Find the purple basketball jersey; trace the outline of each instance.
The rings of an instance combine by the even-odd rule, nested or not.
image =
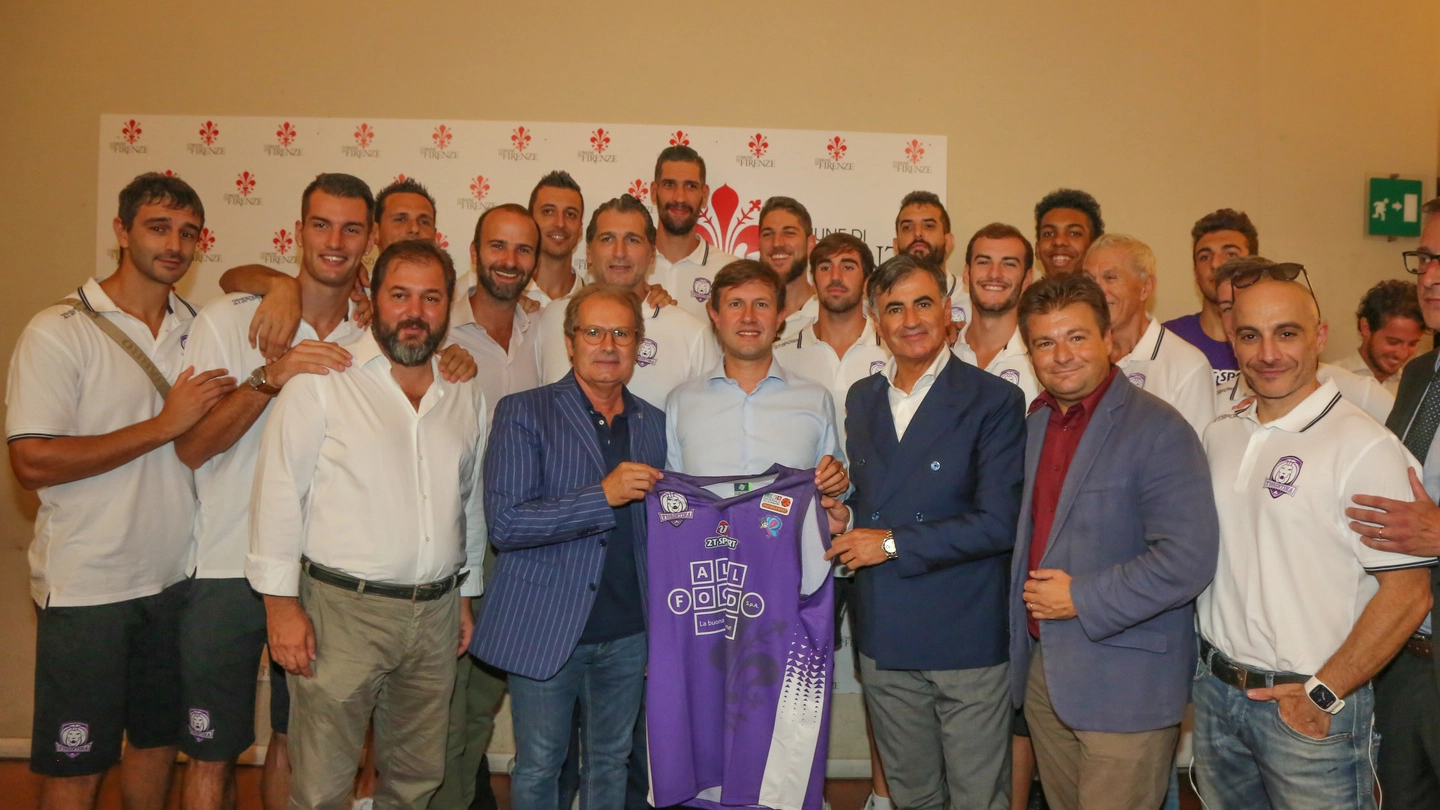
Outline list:
[[[813,473],[774,465],[764,475],[732,478],[696,478],[668,471],[648,497],[649,653],[646,709],[652,803],[659,808],[679,804],[716,809],[759,806],[787,810],[820,810],[823,798],[833,657],[833,595],[830,563],[822,559],[830,539],[824,511],[819,506]]]

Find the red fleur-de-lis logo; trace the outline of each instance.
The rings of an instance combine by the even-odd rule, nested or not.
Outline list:
[[[133,145],[138,141],[142,133],[141,125],[133,119],[131,119],[124,124],[122,128],[122,136],[126,143]]]
[[[669,137],[669,146],[688,146],[690,143],[689,136],[681,130],[678,130]]]
[[[235,184],[239,193],[243,196],[248,197],[255,187],[257,183],[256,177],[248,171],[242,171],[236,178]]]
[[[366,123],[361,123],[357,128],[353,134],[356,143],[359,148],[367,148],[375,136],[375,131]]]
[[[179,177],[172,169],[167,169],[162,173],[167,177]]]
[[[434,240],[435,245],[442,250],[448,250],[449,246],[448,239],[445,234],[437,231]]]
[[[642,179],[635,179],[629,186],[627,193],[638,200],[647,200],[649,193],[649,184]]]
[[[294,238],[286,229],[281,229],[276,232],[272,242],[278,253],[286,256],[294,244]]]
[[[831,159],[837,161],[841,160],[848,150],[848,147],[843,139],[839,136],[835,136],[828,142],[826,147]]]
[[[446,125],[442,124],[437,126],[432,134],[432,139],[437,149],[441,150],[445,150],[453,138],[453,131],[449,129]]]
[[[511,140],[515,150],[523,152],[529,144],[532,138],[532,131],[528,130],[523,125],[512,131]]]
[[[286,121],[281,124],[276,132],[277,141],[280,146],[285,147],[289,147],[295,140],[298,134],[290,122]]]
[[[925,149],[917,139],[913,139],[905,145],[905,152],[907,159],[912,165],[917,164],[921,161],[925,153]]]
[[[762,205],[762,200],[752,200],[742,208],[738,192],[727,184],[713,192],[709,207],[699,216],[697,233],[713,245],[734,255],[745,255],[758,249],[759,228],[757,222],[751,221],[757,218]]]
[[[202,142],[207,146],[211,146],[218,139],[220,132],[218,126],[213,123],[213,121],[208,120],[199,128],[199,136]]]
[[[208,228],[202,228],[197,244],[197,250],[203,254],[207,254],[215,243],[215,236],[214,231]]]
[[[470,182],[470,190],[472,195],[478,202],[482,202],[488,194],[490,190],[490,182],[482,175],[478,175]]]
[[[592,147],[597,154],[603,154],[607,149],[611,142],[610,132],[608,133],[602,128],[597,128],[591,133],[590,140]]]
[[[751,155],[757,159],[763,157],[767,151],[769,146],[768,141],[762,133],[756,133],[750,139],[748,145]]]
[[[397,184],[406,181],[407,177],[403,172],[394,176],[392,182]]]

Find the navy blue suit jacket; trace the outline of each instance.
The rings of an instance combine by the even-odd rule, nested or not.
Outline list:
[[[1051,533],[1039,567],[1064,570],[1072,577],[1071,594],[1077,618],[1039,622],[1049,697],[1060,719],[1078,731],[1139,732],[1179,724],[1190,693],[1195,664],[1194,600],[1215,575],[1218,552],[1218,521],[1208,460],[1192,426],[1172,407],[1117,375],[1097,404],[1065,477]],[[1023,597],[1034,530],[1031,509],[1034,480],[1052,409],[1041,406],[1027,419],[1026,482],[1012,569],[1010,614],[1012,697],[1017,707],[1023,702],[1033,643],[1027,627]]]
[[[894,560],[857,570],[857,648],[884,669],[949,670],[988,667],[1005,662],[1008,654],[1007,605],[1008,556],[1013,548],[1023,480],[1024,404],[1020,388],[950,356],[910,423],[903,440],[898,440],[888,400],[888,380],[880,373],[858,381],[849,391],[846,406],[847,449],[854,492],[847,502],[854,513],[856,528],[893,529],[899,556]]]
[[[552,677],[572,654],[588,620],[602,572],[607,541],[615,525],[615,511],[607,502],[601,483],[607,474],[596,430],[588,415],[588,403],[572,372],[556,383],[504,397],[496,407],[484,462],[484,501],[491,543],[499,552],[494,575],[486,587],[485,604],[469,652],[502,670],[541,680]],[[664,469],[666,455],[664,412],[626,392],[631,461]],[[644,605],[647,578],[646,525],[642,510],[634,510],[635,563]]]

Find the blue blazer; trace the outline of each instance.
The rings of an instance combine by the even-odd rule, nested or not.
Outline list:
[[[1194,600],[1215,575],[1218,553],[1218,522],[1208,460],[1194,430],[1174,408],[1117,375],[1098,403],[1075,453],[1062,488],[1052,531],[1039,567],[1064,570],[1072,576],[1071,593],[1077,618],[1039,623],[1050,700],[1061,720],[1077,730],[1133,733],[1179,724],[1189,696],[1197,654],[1194,627]],[[1052,409],[1040,406],[1029,416],[1025,463],[1026,481],[1012,568],[1010,612],[1012,699],[1017,707],[1023,703],[1033,645],[1023,601],[1033,529],[1031,513],[1034,480]]]
[[[469,650],[473,655],[505,671],[540,680],[551,678],[572,654],[588,619],[602,572],[607,540],[615,525],[615,514],[600,485],[607,472],[585,396],[571,372],[555,383],[502,398],[496,407],[484,462],[484,503],[491,543],[499,552],[494,575],[487,585],[482,613]],[[666,455],[664,412],[625,392],[631,460],[664,469]],[[647,579],[646,524],[642,510],[634,510],[635,563],[644,605]]]
[[[847,448],[854,491],[848,502],[858,528],[893,529],[899,558],[857,570],[856,647],[885,670],[957,670],[999,665],[1007,659],[1006,590],[1023,477],[1024,400],[1019,388],[951,356],[915,414],[902,440],[898,440],[888,400],[889,381],[880,373],[864,378],[849,389],[846,405]]]

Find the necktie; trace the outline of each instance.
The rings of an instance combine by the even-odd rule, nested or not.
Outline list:
[[[1414,418],[1403,439],[1404,446],[1423,464],[1427,456],[1436,431],[1440,424],[1440,384],[1440,380],[1435,380],[1428,386]]]

